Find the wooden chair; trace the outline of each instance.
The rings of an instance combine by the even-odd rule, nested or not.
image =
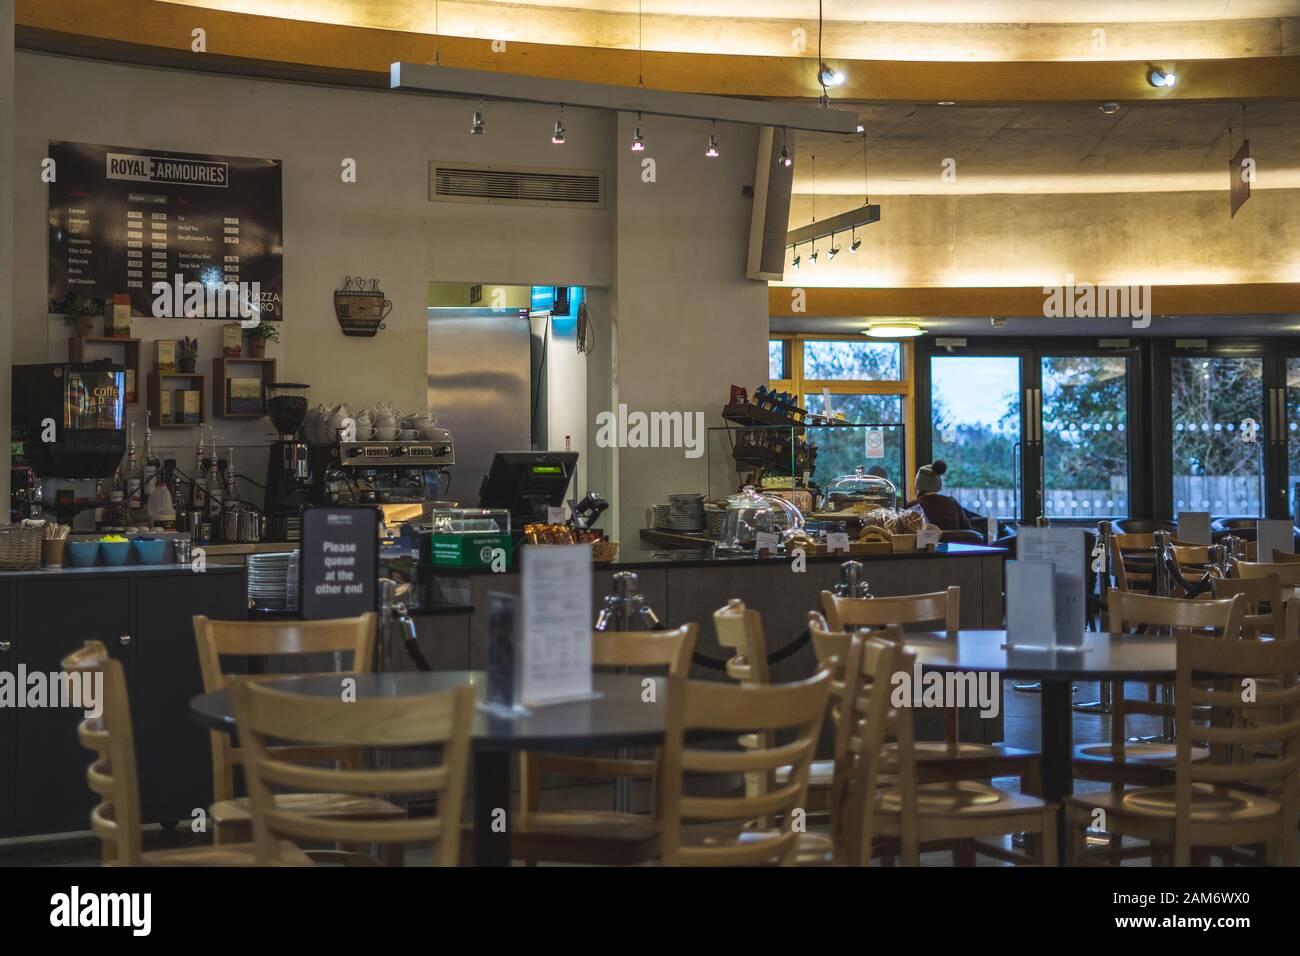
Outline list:
[[[1273,549],[1272,554],[1272,562],[1282,564],[1293,564],[1300,563],[1300,554]]]
[[[830,690],[830,674],[824,671],[799,683],[765,686],[738,686],[687,680],[680,675],[670,681],[667,724],[659,787],[662,827],[662,864],[671,866],[794,865],[797,861],[801,834],[794,824],[806,804],[808,777]],[[786,764],[795,767],[786,784],[759,796],[695,796],[684,793],[687,774],[692,778],[772,771]],[[685,736],[695,730],[740,734],[770,734],[784,743],[741,751],[686,748]],[[749,822],[765,815],[781,821],[779,828],[754,829]],[[701,821],[705,826],[687,826],[687,821]]]
[[[1290,589],[1300,587],[1300,563],[1268,563],[1245,561],[1238,561],[1235,566],[1237,577],[1248,579],[1262,577],[1272,574],[1276,575],[1282,588],[1286,591]]]
[[[1176,744],[1156,741],[1129,741],[1126,720],[1129,713],[1163,717],[1174,715],[1174,704],[1157,700],[1153,685],[1149,685],[1146,699],[1128,698],[1125,693],[1125,681],[1112,681],[1111,738],[1108,743],[1087,743],[1074,746],[1072,766],[1075,778],[1107,782],[1116,790],[1128,785],[1152,786],[1164,781],[1175,764]],[[1115,590],[1109,593],[1108,622],[1111,635],[1125,634],[1125,623],[1156,628],[1214,630],[1222,637],[1234,639],[1239,637],[1247,600],[1241,595],[1222,600],[1168,598]],[[1203,759],[1208,753],[1197,749],[1194,759]]]
[[[62,670],[92,679],[102,679],[101,716],[83,719],[78,728],[79,741],[96,755],[87,772],[87,783],[101,800],[90,812],[91,826],[101,841],[103,864],[119,866],[251,866],[256,862],[252,844],[230,844],[143,852],[142,848],[139,797],[132,722],[123,664],[110,657],[101,641],[87,641],[82,648],[61,660]],[[267,846],[266,862],[281,865],[312,865],[312,861],[289,842],[281,842]]]
[[[973,850],[1010,862],[1056,865],[1056,806],[1029,794],[1006,791],[971,780],[945,780],[920,783],[912,733],[912,708],[889,706],[888,712],[896,742],[897,777],[892,781],[859,762],[850,817],[862,831],[855,843],[859,862],[865,863],[872,853],[870,837],[873,833],[900,841],[903,865],[919,866],[921,846],[925,844],[953,848],[955,862],[973,861]],[[881,706],[876,699],[893,693],[892,681],[883,675],[913,672],[915,656],[897,644],[892,662],[883,665],[868,652],[863,653],[863,681],[855,698],[854,726],[868,725]],[[979,842],[979,838],[1024,832],[1039,851],[1033,856]],[[882,771],[891,770],[888,751],[883,754]]]
[[[1177,750],[1173,785],[1075,796],[1067,803],[1068,851],[1072,861],[1083,862],[1086,845],[1085,831],[1098,809],[1104,811],[1108,828],[1173,849],[1173,865],[1190,866],[1194,848],[1211,848],[1221,852],[1235,846],[1266,844],[1269,863],[1297,865],[1297,790],[1300,785],[1300,695],[1295,676],[1300,669],[1300,641],[1226,641],[1184,631],[1177,635],[1177,677],[1175,696]],[[1277,675],[1278,689],[1255,688],[1252,696],[1244,693],[1246,678],[1262,673]],[[1254,760],[1254,751],[1271,745],[1279,756]],[[1244,710],[1258,718],[1235,726],[1232,715]],[[1206,744],[1213,758],[1198,759],[1196,743]]]
[[[771,684],[765,637],[760,613],[747,609],[740,599],[731,599],[725,607],[714,612],[713,617],[716,638],[720,646],[731,648],[734,652],[725,665],[726,674],[743,685],[766,686]],[[810,803],[809,810],[825,810],[829,808],[828,796],[833,770],[832,760],[813,760],[809,781]],[[757,796],[771,791],[777,774],[788,775],[789,767],[772,772],[745,774],[746,795]],[[771,737],[758,734],[744,734],[738,741],[746,749],[771,748]],[[757,821],[760,827],[767,827],[771,819],[764,817]]]
[[[1022,790],[1028,793],[1041,793],[1041,759],[1038,753],[997,743],[966,742],[959,739],[956,706],[945,709],[945,740],[915,743],[915,754],[926,780],[990,779],[996,776],[1020,777]],[[852,627],[871,627],[941,622],[947,635],[954,639],[960,626],[959,587],[951,586],[946,591],[907,596],[864,599],[845,598],[823,590],[822,599],[826,624],[834,631]],[[810,628],[816,628],[821,617],[810,614]]]
[[[520,812],[511,821],[511,856],[532,863],[543,861],[589,864],[626,865],[654,861],[660,852],[660,829],[657,816],[617,811],[566,810],[546,811],[540,810],[541,784],[546,775],[557,774],[587,778],[656,779],[659,767],[659,754],[644,759],[525,753],[521,758]],[[697,625],[688,624],[674,630],[653,632],[593,632],[592,658],[594,667],[643,669],[666,668],[670,679],[688,674],[697,637]]]
[[[230,675],[222,671],[222,656],[272,657],[307,654],[350,653],[350,666],[335,672],[341,677],[371,672],[377,619],[373,612],[355,618],[314,621],[253,622],[217,621],[198,615],[193,620],[205,692],[212,693],[246,682],[256,682],[294,676],[290,674]],[[244,763],[244,753],[227,733],[213,730],[211,737],[213,766],[214,800],[209,813],[218,843],[252,840],[251,808],[247,797],[235,798],[235,769]],[[283,796],[284,809],[319,816],[361,820],[405,818],[406,810],[387,800],[335,793],[296,793]],[[330,746],[323,747],[275,749],[285,760],[310,756],[319,761],[338,761],[354,769],[359,769],[359,754],[353,749]],[[371,861],[353,853],[313,850],[310,855],[319,860],[349,860],[362,863]],[[398,863],[398,846],[389,862]]]
[[[1149,592],[1152,578],[1154,555],[1154,535],[1150,533],[1114,533],[1110,539],[1109,565],[1114,581],[1114,588],[1121,591]]]
[[[1276,637],[1284,636],[1286,618],[1280,583],[1276,574],[1270,573],[1262,577],[1240,578],[1214,578],[1211,583],[1213,598],[1223,600],[1241,594],[1245,602],[1242,624],[1242,636],[1258,639],[1265,634]]]
[[[458,866],[462,811],[475,706],[475,688],[467,684],[444,693],[410,697],[374,698],[351,701],[286,692],[254,682],[241,682],[233,687],[237,726],[244,745],[244,760],[252,810],[255,852],[259,863],[271,858],[278,837],[349,844],[377,843],[384,846],[426,843],[438,845],[432,862],[442,866]],[[358,800],[378,800],[378,794],[435,795],[437,813],[414,818],[399,816],[362,818],[299,813],[271,790],[272,786],[346,794]],[[441,763],[436,766],[404,766],[399,769],[376,770],[310,766],[297,755],[268,744],[271,739],[294,741],[315,747],[386,748],[441,746]]]

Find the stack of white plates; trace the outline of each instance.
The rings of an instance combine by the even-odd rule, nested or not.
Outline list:
[[[296,610],[298,605],[298,575],[299,551],[260,554],[253,554],[248,557],[248,595],[256,607],[265,610]]]
[[[675,531],[690,532],[698,532],[704,529],[704,519],[703,494],[670,494],[669,499],[670,510],[669,515],[670,528]]]

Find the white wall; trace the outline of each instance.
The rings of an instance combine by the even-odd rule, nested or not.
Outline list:
[[[416,410],[426,403],[426,285],[430,280],[585,286],[598,343],[594,356],[581,360],[562,330],[551,345],[554,443],[570,433],[584,460],[582,483],[619,502],[621,537],[634,548],[645,507],[673,490],[705,489],[705,462],[685,460],[679,450],[636,451],[594,448],[594,416],[622,401],[639,410],[701,410],[714,422],[732,381],[750,388],[766,378],[767,286],[743,278],[751,202],[740,191],[753,180],[754,129],[721,126],[723,157],[704,159],[707,123],[661,119],[647,125],[648,155],[627,151],[636,118],[583,110],[567,110],[568,143],[550,145],[553,107],[487,103],[485,136],[467,134],[474,101],[159,70],[20,52],[17,56],[15,168],[37,170],[51,139],[283,160],[284,324],[268,354],[280,359],[279,379],[311,383],[313,403],[347,402],[355,407],[386,399]],[[432,160],[605,170],[607,206],[599,211],[428,202],[428,164]],[[30,188],[15,189],[14,363],[57,361],[66,357],[68,331],[59,317],[47,317],[47,192],[32,175]],[[387,328],[372,339],[344,338],[333,315],[332,293],[348,275],[377,276],[394,306]],[[241,469],[258,478],[268,423],[217,423],[222,445],[239,445]],[[194,322],[137,318],[132,334],[146,339],[141,375],[153,364],[152,340],[194,333]],[[217,352],[221,322],[200,322],[200,372]],[[193,429],[167,432],[183,466],[192,456]],[[641,155],[658,160],[658,183],[640,182]],[[358,182],[341,182],[341,160],[357,159]],[[132,419],[143,424],[142,406],[133,406]]]

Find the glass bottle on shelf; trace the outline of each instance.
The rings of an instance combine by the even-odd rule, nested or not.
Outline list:
[[[144,444],[142,497],[143,504],[147,506],[148,501],[156,486],[159,478],[160,463],[153,453],[151,439],[151,429],[150,425],[151,413],[147,411]]]
[[[134,423],[132,423],[128,448],[128,458],[126,472],[126,496],[125,509],[129,516],[133,516],[143,508],[142,490],[143,484],[143,470],[137,456],[134,438]]]
[[[208,460],[209,468],[205,485],[205,494],[208,515],[213,522],[219,519],[223,509],[224,491],[223,483],[219,471],[218,462],[215,457]]]

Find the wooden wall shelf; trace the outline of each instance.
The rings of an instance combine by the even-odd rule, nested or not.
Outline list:
[[[276,380],[276,360],[272,358],[258,357],[221,357],[213,357],[211,399],[215,417],[231,419],[256,419],[266,416],[266,388]],[[257,366],[262,388],[262,410],[256,413],[232,413],[229,409],[228,383],[231,377],[230,366]]]
[[[142,384],[140,374],[141,340],[137,338],[123,338],[104,336],[71,336],[69,340],[69,361],[75,363],[85,362],[89,360],[86,355],[87,344],[96,346],[115,345],[124,346],[123,368],[130,373],[126,378],[134,380],[125,382],[127,396],[125,404],[139,404]],[[130,389],[134,383],[134,398]]]
[[[177,372],[155,372],[148,373],[148,407],[152,428],[184,428],[195,427],[208,421],[206,380],[207,376],[201,373]],[[197,390],[199,394],[199,423],[174,423],[162,424],[161,419],[161,394],[164,388],[169,391]],[[173,399],[173,415],[179,414]]]

